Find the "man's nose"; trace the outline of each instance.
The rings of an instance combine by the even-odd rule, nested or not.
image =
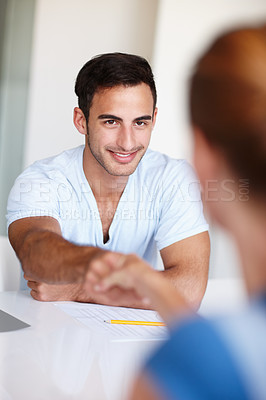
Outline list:
[[[121,128],[116,141],[118,146],[124,151],[129,151],[133,150],[136,146],[135,134],[134,133],[132,127],[127,127],[125,126]]]

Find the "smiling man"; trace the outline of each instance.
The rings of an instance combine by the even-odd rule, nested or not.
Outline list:
[[[84,278],[93,263],[108,264],[111,252],[115,252],[119,263],[130,263],[136,255],[157,270],[161,256],[164,268],[163,273],[193,306],[198,307],[205,291],[208,276],[209,244],[208,228],[203,215],[198,182],[190,166],[183,160],[175,160],[148,148],[157,113],[156,103],[157,97],[153,74],[147,61],[139,56],[119,53],[112,53],[98,56],[87,62],[79,72],[75,87],[79,107],[74,108],[74,124],[78,131],[85,136],[85,145],[64,152],[56,156],[36,162],[18,177],[9,196],[7,216],[10,240],[21,262],[25,277],[33,298],[44,301],[69,300],[135,307],[144,307],[134,290],[128,290],[121,296],[121,289],[113,288],[107,293],[98,293],[84,285]]]

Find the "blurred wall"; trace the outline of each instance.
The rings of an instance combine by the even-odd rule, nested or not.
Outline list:
[[[0,0],[0,235],[6,235],[6,222],[5,218],[7,197],[17,175],[21,172],[23,161],[24,135],[25,131],[28,93],[29,76],[32,42],[32,32],[34,17],[34,12],[35,0]]]
[[[139,54],[151,60],[153,48],[157,8],[157,0],[63,0],[37,0],[31,66],[30,99],[28,108],[24,165],[28,165],[37,159],[43,158],[84,142],[84,137],[77,132],[72,122],[73,108],[78,104],[74,91],[74,83],[78,72],[84,63],[93,56],[101,53],[118,51]]]

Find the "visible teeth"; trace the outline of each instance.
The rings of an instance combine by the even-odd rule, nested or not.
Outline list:
[[[132,154],[127,154],[113,153],[120,157],[127,157],[131,155]]]

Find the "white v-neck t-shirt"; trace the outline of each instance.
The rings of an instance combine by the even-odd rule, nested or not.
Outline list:
[[[157,269],[158,264],[158,251],[180,240],[208,230],[208,226],[203,215],[199,183],[190,165],[184,160],[175,160],[163,154],[148,149],[134,173],[130,175],[125,189],[121,197],[115,214],[109,230],[109,240],[104,244],[101,221],[96,201],[90,186],[83,171],[83,145],[63,152],[53,157],[38,161],[27,168],[16,180],[9,196],[7,210],[7,227],[15,220],[27,217],[42,216],[50,216],[58,220],[64,238],[79,245],[97,246],[103,249],[126,253],[136,253]]]

